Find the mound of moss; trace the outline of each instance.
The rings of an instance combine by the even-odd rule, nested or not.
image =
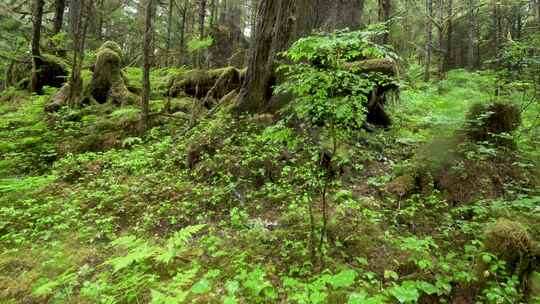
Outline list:
[[[496,103],[487,104],[477,103],[472,106],[467,116],[468,122],[466,129],[467,136],[472,140],[478,142],[488,142],[503,146],[509,146],[514,142],[503,134],[511,135],[521,124],[521,113],[519,108],[515,105],[509,103],[495,102]]]

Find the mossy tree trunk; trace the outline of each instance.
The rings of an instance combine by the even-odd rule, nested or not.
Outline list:
[[[40,42],[41,34],[41,28],[42,24],[44,0],[33,0],[33,8],[32,19],[33,23],[32,34],[31,53],[32,57],[32,70],[30,88],[31,92],[39,93],[42,90],[39,86],[38,72],[41,66]]]
[[[148,129],[149,121],[149,107],[150,85],[150,75],[151,53],[153,30],[152,26],[153,6],[154,8],[153,1],[155,0],[147,0],[145,12],[145,30],[144,34],[143,57],[143,86],[141,102],[141,117],[140,130],[142,134]]]
[[[64,15],[65,6],[66,2],[65,0],[56,0],[55,3],[55,13],[53,21],[53,27],[52,34],[55,35],[57,34],[62,30]]]
[[[83,12],[85,5],[85,0],[71,0],[70,5],[70,15],[71,33],[73,44],[73,52],[72,71],[69,83],[69,94],[68,103],[70,107],[75,107],[80,100],[83,87],[83,83],[81,75],[82,67],[82,63],[84,55],[84,49],[86,33],[88,24],[87,20],[83,21],[84,17]]]
[[[364,0],[347,0],[343,1],[325,0],[318,1],[306,0],[262,0],[259,4],[254,38],[248,61],[248,69],[239,99],[238,112],[254,112],[266,110],[269,106],[269,102],[272,95],[272,87],[276,81],[274,70],[278,53],[287,49],[294,41],[309,34],[315,29],[322,29],[330,31],[347,27],[355,28],[359,25],[361,13],[364,4]]]

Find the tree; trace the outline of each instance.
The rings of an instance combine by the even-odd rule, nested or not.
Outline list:
[[[432,19],[433,15],[433,5],[432,0],[426,0],[426,7],[427,11],[426,22],[426,37],[425,50],[426,56],[425,54],[424,73],[424,81],[429,81],[430,79],[431,58],[432,54],[433,36],[433,23]]]
[[[42,27],[43,9],[44,4],[43,0],[34,0],[33,3],[32,22],[33,20],[32,35],[31,51],[32,59],[32,70],[30,88],[31,92],[39,93],[41,89],[39,85],[38,73],[42,63],[40,51],[41,25]]]
[[[379,13],[378,11],[379,17],[379,22],[387,22],[390,20],[391,2],[390,0],[378,0],[379,2],[378,7],[379,5]],[[389,34],[388,32],[383,35],[382,43],[384,44],[388,44],[389,42]]]
[[[55,3],[55,13],[53,21],[53,28],[52,33],[53,35],[57,34],[61,31],[63,24],[65,5],[66,4],[65,0],[56,0]]]
[[[248,62],[248,69],[244,83],[240,93],[239,100],[238,112],[254,112],[267,110],[270,106],[270,100],[272,96],[272,87],[277,81],[274,71],[278,53],[287,49],[297,39],[309,35],[315,29],[322,29],[329,32],[347,27],[355,28],[359,25],[361,13],[363,8],[363,0],[347,0],[343,1],[325,0],[318,2],[307,0],[262,0],[259,4],[257,23],[250,55]]]
[[[150,85],[150,79],[151,51],[153,36],[152,18],[153,16],[153,0],[147,0],[145,11],[145,27],[144,31],[143,54],[143,77],[142,81],[143,87],[141,101],[141,120],[140,129],[141,133],[145,132],[148,128],[149,122],[149,107]]]
[[[69,82],[69,104],[72,108],[77,105],[80,99],[82,92],[83,81],[81,76],[84,53],[86,34],[88,24],[87,17],[85,22],[83,14],[85,4],[85,0],[70,0],[70,34],[72,41],[73,56],[71,76]],[[87,16],[89,10],[87,8]]]
[[[476,22],[475,21],[475,0],[468,0],[468,43],[467,62],[469,69],[473,69],[475,64],[475,32],[476,34],[475,26]]]

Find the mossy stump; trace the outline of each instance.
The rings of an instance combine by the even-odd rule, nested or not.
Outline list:
[[[91,82],[85,86],[81,99],[76,103],[79,105],[87,105],[96,102],[101,104],[108,103],[119,105],[127,105],[136,103],[138,97],[128,90],[127,81],[122,72],[122,52],[120,46],[114,42],[107,41],[98,49],[95,62],[91,68],[93,75]],[[66,83],[55,95],[50,98],[44,109],[48,112],[54,112],[59,110],[62,106],[67,105],[70,97],[71,89],[69,83]]]
[[[536,251],[534,242],[524,226],[518,222],[505,219],[499,219],[496,223],[486,229],[484,236],[484,250],[491,253],[501,260],[506,261],[507,269],[512,274],[524,279],[534,270]]]
[[[468,122],[466,128],[466,133],[469,139],[476,142],[488,142],[500,146],[513,146],[513,141],[509,136],[521,125],[521,115],[520,110],[516,105],[500,102],[494,102],[496,103],[486,104],[477,103],[472,106],[467,116]]]
[[[106,41],[98,50],[96,56],[96,61],[93,67],[93,75],[92,80],[86,90],[85,96],[91,97],[96,101],[101,104],[109,102],[122,105],[134,103],[136,99],[132,93],[128,90],[125,79],[122,74],[122,52],[120,46],[114,42]]]

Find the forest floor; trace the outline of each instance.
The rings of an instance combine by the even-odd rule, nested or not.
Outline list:
[[[179,110],[176,118],[155,116],[155,126],[143,137],[137,136],[138,108],[97,105],[47,115],[43,109],[50,94],[35,97],[21,91],[7,90],[0,95],[0,303],[423,303],[532,303],[540,295],[539,252],[540,220],[538,103],[523,108],[522,123],[511,148],[469,142],[460,134],[466,123],[466,113],[473,103],[487,103],[493,100],[495,77],[489,72],[471,73],[455,70],[438,86],[408,80],[401,93],[401,99],[388,105],[395,124],[388,130],[358,131],[353,140],[341,143],[334,159],[336,178],[325,187],[314,160],[328,139],[321,133],[317,144],[299,125],[276,115],[233,117],[227,105],[208,116],[207,110],[180,99],[172,101]],[[169,71],[153,72],[152,110],[156,113],[165,106],[159,89]],[[521,104],[528,103],[518,94],[506,98]],[[134,69],[128,72],[134,83],[140,76],[140,70]],[[323,227],[324,204],[329,221]]]

